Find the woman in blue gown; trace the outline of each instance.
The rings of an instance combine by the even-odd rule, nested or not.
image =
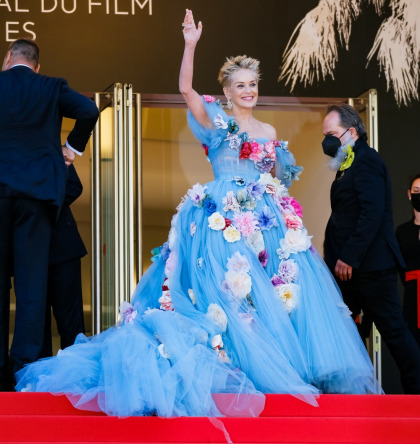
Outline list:
[[[264,405],[264,393],[289,393],[315,405],[318,393],[382,393],[362,341],[329,271],[313,247],[302,220],[302,210],[298,202],[289,195],[288,188],[300,172],[286,142],[278,141],[275,128],[253,118],[252,110],[258,100],[259,61],[245,56],[227,59],[220,72],[219,79],[228,102],[228,113],[212,96],[201,96],[192,88],[194,51],[202,31],[201,21],[196,27],[191,11],[187,10],[184,22],[185,49],[180,74],[180,90],[187,104],[189,126],[202,145],[212,165],[215,180],[206,184],[195,184],[184,196],[172,220],[168,241],[154,252],[154,262],[139,283],[131,303],[124,303],[120,309],[121,323],[90,339],[80,334],[74,345],[49,358],[29,365],[17,374],[17,390],[50,392],[66,394],[76,407],[103,411],[110,415],[209,416],[258,416]]]

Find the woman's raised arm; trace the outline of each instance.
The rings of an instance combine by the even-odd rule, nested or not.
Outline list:
[[[208,116],[201,98],[199,94],[194,90],[192,85],[193,77],[193,68],[195,48],[202,33],[202,24],[200,20],[197,27],[194,22],[192,11],[187,9],[183,24],[184,29],[183,30],[185,45],[183,57],[180,71],[179,82],[179,89],[184,98],[188,107],[198,122],[205,127],[209,127],[213,124]]]

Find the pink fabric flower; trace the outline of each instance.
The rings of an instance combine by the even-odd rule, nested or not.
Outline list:
[[[254,213],[250,211],[246,211],[241,213],[235,214],[234,219],[234,225],[240,232],[243,236],[247,237],[253,234],[256,230],[258,225],[258,221],[254,217]]]
[[[160,306],[161,309],[167,311],[173,311],[174,309],[172,305],[172,302],[169,291],[163,291],[161,296],[158,301],[159,301],[161,305]]]
[[[283,197],[276,201],[276,202],[283,213],[295,213],[295,215],[301,218],[302,216],[302,208],[298,201],[295,198],[291,197]]]
[[[298,216],[301,218],[303,214],[301,205],[299,203],[296,199],[292,197],[290,203],[293,207],[297,216]]]
[[[250,143],[251,149],[251,153],[249,157],[251,159],[255,162],[261,161],[264,158],[265,154],[263,150],[263,146],[256,142],[252,142]]]
[[[264,149],[268,158],[276,159],[276,155],[275,146],[273,141],[269,141],[264,144]]]
[[[285,214],[284,217],[285,222],[287,227],[290,228],[294,229],[298,229],[302,228],[302,221],[300,217],[289,214]]]
[[[212,96],[208,95],[203,95],[203,100],[204,98],[205,102],[209,103],[213,103],[216,99]]]

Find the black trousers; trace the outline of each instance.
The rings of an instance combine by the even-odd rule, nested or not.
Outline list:
[[[60,337],[60,347],[63,349],[73,344],[77,335],[85,332],[83,308],[81,268],[81,262],[80,258],[76,258],[61,263],[50,265],[49,269],[47,299],[47,309],[45,327],[45,343],[43,353],[43,357],[52,356],[51,317],[51,308],[54,315]]]
[[[342,292],[344,301],[352,312],[354,320],[361,310],[374,322],[383,339],[387,345],[400,371],[402,385],[406,394],[420,394],[420,349],[409,330],[403,315],[397,288],[397,274],[394,270],[369,272],[360,272],[354,270],[352,278],[348,281],[341,281],[336,278],[338,284]]]
[[[14,373],[28,363],[33,362],[41,356],[44,338],[45,309],[47,290],[49,251],[51,232],[56,208],[42,201],[17,198],[0,198],[0,321],[2,325],[0,332],[0,372],[4,374],[7,370],[8,340],[8,331],[9,316],[10,276],[14,274],[14,285],[16,297],[16,314],[14,334],[10,351],[10,355],[14,362]]]

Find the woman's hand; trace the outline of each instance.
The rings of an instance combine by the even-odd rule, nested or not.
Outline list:
[[[202,25],[201,20],[198,24],[198,26],[195,25],[193,15],[191,10],[187,9],[183,24],[182,23],[183,28],[183,32],[186,45],[191,44],[195,45],[201,37],[202,29]]]

